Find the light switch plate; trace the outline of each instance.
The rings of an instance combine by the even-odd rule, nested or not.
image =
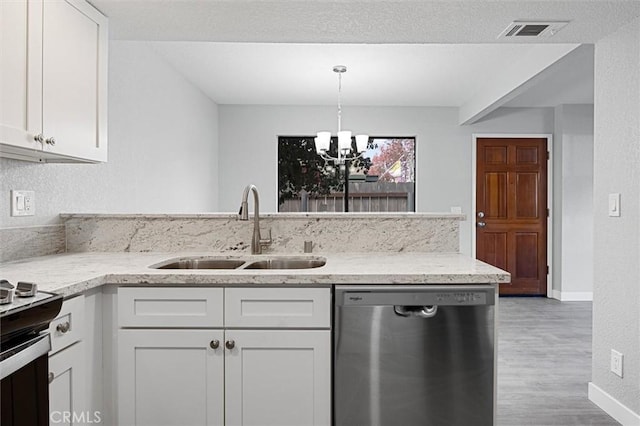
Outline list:
[[[458,206],[452,206],[451,209],[451,213],[456,214],[462,214],[462,207]]]
[[[15,190],[11,190],[11,216],[33,216],[35,213],[35,191]]]
[[[610,193],[609,195],[608,206],[608,215],[611,217],[620,217],[621,213],[620,212],[620,204],[621,198],[620,193]]]
[[[622,378],[623,376],[623,358],[624,360],[623,354],[611,348],[611,372],[617,375]]]

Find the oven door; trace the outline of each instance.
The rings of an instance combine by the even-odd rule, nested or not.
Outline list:
[[[34,425],[48,425],[48,353],[51,347],[49,333],[43,333],[35,337],[16,345],[12,345],[8,342],[4,344],[0,356],[0,390],[2,397],[0,401],[0,422],[3,426]]]

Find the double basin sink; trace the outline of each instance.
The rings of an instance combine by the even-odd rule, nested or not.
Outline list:
[[[202,257],[187,257],[176,259],[171,259],[149,267],[155,269],[224,269],[228,270],[239,269],[274,269],[278,270],[301,269],[306,269],[322,267],[326,264],[326,259],[322,257],[311,257],[279,256],[272,256],[263,259],[249,258]]]

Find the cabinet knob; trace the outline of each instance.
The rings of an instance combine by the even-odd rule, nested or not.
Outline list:
[[[234,348],[235,346],[235,341],[233,340],[227,340],[225,343],[226,348],[230,350]]]
[[[38,134],[34,136],[34,140],[42,144],[44,141],[44,139],[43,134]]]
[[[53,372],[49,372],[48,375],[48,382],[50,385],[53,381],[55,377],[54,373]]]
[[[70,323],[67,321],[68,322],[61,323],[56,326],[56,330],[61,333],[63,333],[63,334],[69,331],[70,327]]]
[[[219,340],[215,339],[210,342],[210,347],[213,349],[217,349],[219,346]]]
[[[45,143],[49,145],[54,146],[56,143],[55,139],[52,137],[45,139]]]

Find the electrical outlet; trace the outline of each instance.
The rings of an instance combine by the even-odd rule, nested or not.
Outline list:
[[[35,191],[15,190],[11,190],[11,216],[33,216],[35,213]]]
[[[611,368],[610,366],[611,372],[612,372],[622,378],[623,376],[623,354],[617,351],[612,349],[611,352]]]

